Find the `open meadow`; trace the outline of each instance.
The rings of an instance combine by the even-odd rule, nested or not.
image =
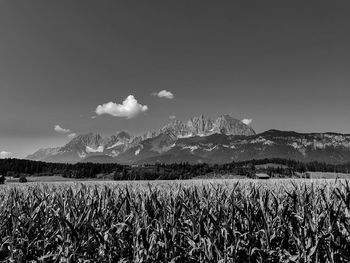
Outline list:
[[[0,186],[0,261],[5,262],[306,262],[350,262],[350,183],[345,180],[294,180],[286,179],[259,181],[255,180],[236,180],[212,180],[115,182],[111,181],[87,182],[57,182],[18,184],[14,183]]]

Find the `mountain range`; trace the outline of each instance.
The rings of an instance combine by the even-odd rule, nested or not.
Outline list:
[[[77,136],[65,145],[61,147],[41,149],[28,156],[27,159],[51,162],[63,162],[67,163],[88,162],[108,163],[115,162],[129,164],[138,164],[162,162],[166,163],[183,162],[196,163],[200,162],[215,163],[223,163],[253,159],[270,158],[285,158],[303,161],[320,161],[334,164],[348,162],[350,161],[350,134],[328,133],[300,133],[289,131],[270,130],[262,133],[256,134],[252,128],[241,121],[228,115],[223,115],[214,120],[202,116],[194,117],[186,122],[175,120],[158,130],[148,132],[139,136],[133,136],[124,131],[120,132],[110,137],[104,138],[97,134],[90,133]]]

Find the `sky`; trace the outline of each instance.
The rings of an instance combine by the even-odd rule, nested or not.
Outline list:
[[[50,1],[0,0],[0,156],[10,156],[22,158],[40,148],[65,145],[75,134],[94,132],[107,136],[122,130],[135,134],[157,129],[175,118],[183,121],[201,114],[213,118],[226,113],[238,119],[252,119],[251,125],[257,133],[271,129],[290,130],[301,132],[332,132],[350,133],[350,1],[327,1],[268,1],[206,1],[202,0],[178,1],[104,1],[70,0]]]

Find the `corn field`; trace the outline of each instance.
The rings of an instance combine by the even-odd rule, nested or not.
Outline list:
[[[346,181],[297,181],[277,180],[269,182],[246,181],[232,181],[207,182],[131,183],[103,183],[31,184],[0,187],[0,262],[222,262],[350,262],[350,183]]]

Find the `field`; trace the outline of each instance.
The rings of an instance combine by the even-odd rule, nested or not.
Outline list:
[[[291,180],[285,179],[262,181],[234,180],[206,180],[139,182],[65,182],[33,183],[22,185],[14,183],[0,186],[0,261],[5,262],[306,262],[350,262],[350,183],[344,180]]]
[[[307,172],[310,174],[310,178],[313,179],[337,179],[335,178],[342,179],[350,179],[350,174],[342,173],[320,172]]]
[[[113,176],[107,175],[102,178],[82,178],[84,179],[68,178],[63,177],[60,175],[50,175],[48,176],[30,176],[26,177],[28,183],[37,183],[44,182],[42,183],[57,182],[78,182],[95,181],[93,182],[99,181],[112,180]],[[5,184],[19,183],[19,178],[15,178],[11,177],[12,178],[6,178]]]
[[[29,183],[46,182],[61,182],[74,181],[78,181],[73,179],[67,178],[65,178],[61,176],[52,175],[54,176],[34,176],[26,177]],[[7,184],[12,183],[17,183],[19,182],[19,178],[15,178],[11,177],[13,178],[7,178],[5,183]]]

